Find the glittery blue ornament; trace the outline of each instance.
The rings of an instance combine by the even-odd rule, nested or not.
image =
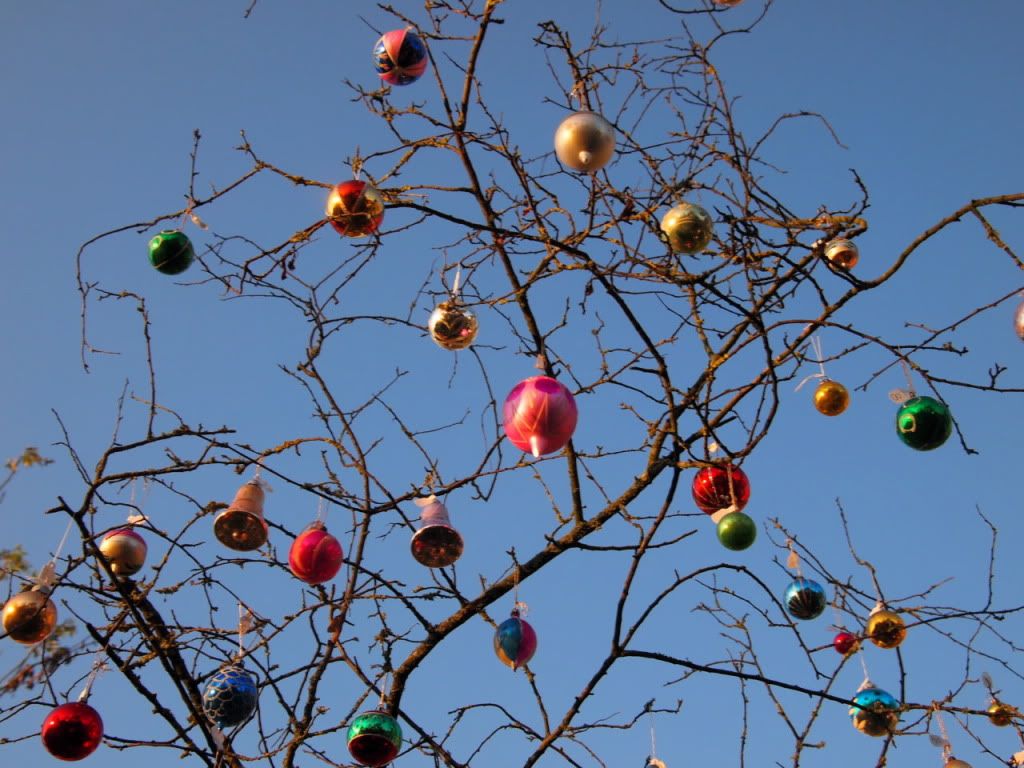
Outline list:
[[[900,704],[898,700],[889,693],[881,689],[872,686],[858,692],[853,700],[855,705],[850,708],[849,712],[854,727],[867,735],[876,737],[888,735],[894,731],[898,725]]]
[[[795,618],[805,620],[813,619],[821,615],[827,605],[827,599],[823,587],[815,581],[803,578],[797,578],[790,584],[785,593],[784,602],[789,613]]]
[[[203,708],[207,716],[221,728],[233,727],[246,721],[256,709],[258,696],[256,679],[241,666],[233,665],[222,669],[209,679],[203,694]]]

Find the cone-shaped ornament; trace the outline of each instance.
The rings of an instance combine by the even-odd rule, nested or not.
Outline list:
[[[453,565],[460,557],[464,548],[464,543],[461,535],[451,524],[447,509],[435,496],[416,501],[422,506],[420,527],[413,536],[411,542],[411,551],[414,558],[423,565],[432,568],[441,568]]]
[[[257,549],[267,542],[268,528],[264,518],[263,511],[265,493],[259,482],[254,480],[243,485],[238,491],[231,505],[216,516],[214,524],[215,537],[228,548],[238,551],[251,551]]]

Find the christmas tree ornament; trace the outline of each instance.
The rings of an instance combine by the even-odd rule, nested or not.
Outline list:
[[[928,396],[916,396],[906,401],[898,410],[896,421],[897,430],[900,438],[906,445],[920,451],[932,450],[943,445],[952,433],[952,417],[949,408],[944,404]]]
[[[713,0],[714,4],[725,7],[732,7],[739,4],[744,0]]]
[[[614,153],[616,141],[614,127],[602,116],[589,111],[579,111],[565,118],[557,128],[554,138],[554,147],[559,161],[564,165],[574,170],[584,172],[596,172],[606,165],[611,159]]]
[[[427,67],[428,57],[426,48],[422,40],[415,32],[408,28],[387,32],[379,38],[373,49],[373,57],[376,70],[382,80],[391,85],[403,86],[413,83],[423,75]]]
[[[822,614],[827,604],[826,594],[822,586],[813,580],[799,577],[787,587],[784,598],[785,605],[789,613],[795,618],[803,620],[808,620],[816,618]]]
[[[877,646],[884,649],[892,649],[898,647],[906,637],[906,627],[904,621],[898,613],[881,607],[876,607],[869,617],[865,631],[865,635]]]
[[[1016,309],[1014,320],[1015,331],[1017,336],[1022,340],[1024,340],[1024,302],[1021,302]]]
[[[52,634],[57,625],[57,610],[54,603],[43,589],[37,587],[13,595],[4,605],[2,613],[2,626],[8,637],[21,644],[32,645],[44,640]]]
[[[894,732],[898,724],[900,705],[897,699],[887,692],[881,689],[873,687],[869,686],[859,691],[853,698],[854,704],[849,711],[854,727],[866,735],[877,737],[886,736]]]
[[[973,768],[970,764],[964,761],[957,759],[951,755],[944,763],[944,768]]]
[[[195,257],[195,253],[190,239],[181,230],[163,230],[151,239],[148,246],[150,264],[161,273],[169,275],[176,275],[185,271],[192,263]]]
[[[83,759],[95,751],[103,738],[103,723],[100,715],[93,707],[83,701],[62,704],[53,709],[44,720],[40,734],[44,746],[51,755],[65,761],[75,761]]]
[[[416,500],[416,504],[421,507],[420,520],[420,527],[413,536],[411,542],[411,551],[415,560],[421,564],[430,568],[441,568],[453,565],[462,554],[464,547],[463,538],[451,524],[448,511],[444,504],[432,495],[426,498]]]
[[[828,242],[825,247],[825,258],[835,267],[842,270],[850,270],[858,263],[859,257],[859,249],[853,241],[842,238],[837,238]]]
[[[263,483],[255,478],[239,488],[231,505],[216,516],[214,524],[215,537],[226,546],[235,551],[253,551],[265,544],[268,537],[268,527],[263,514],[265,496]]]
[[[834,416],[839,415],[845,411],[849,405],[850,397],[848,390],[840,383],[827,378],[818,385],[813,395],[814,407],[820,413],[826,416]]]
[[[843,656],[847,656],[859,650],[860,646],[860,640],[853,634],[845,631],[841,631],[834,637],[833,646],[836,651]]]
[[[134,575],[143,567],[147,554],[147,545],[144,538],[132,528],[119,528],[106,533],[100,542],[99,551],[108,562],[111,570],[117,576],[122,577]]]
[[[994,699],[987,709],[987,716],[991,723],[998,727],[1006,727],[1013,723],[1014,717],[1018,715],[1017,711],[1014,707]]]
[[[289,568],[296,577],[307,584],[316,585],[329,581],[337,575],[343,563],[343,549],[339,541],[328,532],[323,522],[316,521],[296,537],[289,550]]]
[[[204,712],[218,727],[224,729],[242,724],[255,712],[258,698],[258,690],[255,678],[242,665],[230,665],[221,669],[209,679],[203,692],[202,701]]]
[[[670,209],[662,218],[660,227],[674,252],[689,254],[695,254],[704,250],[710,242],[713,235],[713,221],[709,213],[702,207],[692,203],[684,202]]]
[[[737,466],[730,463],[707,466],[698,471],[693,480],[691,490],[694,502],[705,514],[713,515],[721,510],[741,511],[750,499],[750,485],[746,474]]]
[[[517,607],[511,612],[511,616],[500,624],[495,632],[493,644],[495,652],[500,661],[515,671],[521,666],[529,662],[537,650],[537,639],[535,631],[527,621],[521,618],[520,603],[516,602]]]
[[[350,180],[337,184],[328,195],[325,214],[331,225],[340,235],[348,237],[361,237],[377,232],[383,220],[385,208],[383,199],[379,191],[368,183],[357,180]]]
[[[478,330],[478,322],[476,316],[456,299],[452,298],[439,304],[433,311],[428,322],[428,330],[434,342],[444,349],[451,351],[461,350],[470,346],[476,338]]]
[[[757,527],[752,518],[742,512],[731,512],[720,519],[717,525],[717,536],[722,545],[731,550],[738,551],[747,549],[754,543],[757,533]]]
[[[395,759],[401,749],[402,741],[402,733],[400,725],[396,718],[384,711],[375,710],[362,713],[355,717],[349,727],[347,735],[347,744],[350,755],[358,763],[369,768],[378,768],[386,765]]]
[[[561,450],[570,440],[576,427],[578,416],[577,408],[572,393],[562,384],[549,376],[535,376],[523,380],[512,389],[506,398],[503,409],[504,430],[509,440],[520,450],[531,452],[534,458]]]

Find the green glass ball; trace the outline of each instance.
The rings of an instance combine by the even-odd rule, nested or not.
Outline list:
[[[897,431],[900,438],[909,447],[922,451],[932,450],[942,445],[952,433],[952,417],[948,407],[935,399],[925,396],[918,396],[907,401],[899,409],[896,420]]]
[[[722,517],[717,526],[717,533],[719,541],[728,549],[735,551],[740,551],[748,548],[754,543],[757,533],[757,525],[751,517],[742,512],[732,512]]]
[[[401,748],[402,740],[401,728],[396,718],[385,712],[376,710],[359,714],[351,723],[347,735],[348,749],[353,759],[361,765],[370,768],[377,768],[386,765],[396,758]]]
[[[169,275],[176,275],[185,271],[192,263],[195,257],[194,249],[188,237],[182,232],[178,230],[163,230],[149,241],[149,260],[152,266],[160,272]]]

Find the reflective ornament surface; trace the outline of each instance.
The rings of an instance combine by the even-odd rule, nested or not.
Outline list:
[[[256,482],[250,482],[243,485],[237,492],[231,505],[216,516],[214,524],[215,537],[226,546],[235,551],[253,551],[265,544],[268,537],[268,528],[263,515],[263,508],[265,495],[262,487]]]
[[[950,756],[948,760],[944,763],[945,768],[973,768],[970,764],[964,761],[957,759],[954,757]]]
[[[464,545],[462,536],[451,524],[447,509],[440,501],[434,499],[422,506],[420,527],[412,537],[410,548],[415,560],[426,567],[441,568],[453,565],[463,553]]]
[[[833,641],[833,648],[840,654],[845,656],[855,652],[860,649],[860,641],[856,636],[848,632],[842,631],[837,634]]]
[[[1024,302],[1021,302],[1016,309],[1014,320],[1014,324],[1016,335],[1022,340],[1024,340]]]
[[[396,719],[388,713],[380,711],[369,711],[357,715],[349,726],[347,737],[347,744],[350,755],[360,765],[375,768],[388,764],[399,754],[402,742],[402,733],[400,725]]]
[[[323,523],[315,523],[295,538],[289,550],[289,568],[296,577],[307,584],[316,585],[329,581],[337,575],[343,563],[343,549],[339,541],[329,533]]]
[[[822,586],[813,580],[802,578],[796,578],[788,587],[785,592],[784,601],[787,610],[794,618],[805,620],[817,618],[825,609],[827,602],[826,594]]]
[[[839,415],[847,409],[850,399],[848,390],[838,382],[826,379],[817,386],[813,396],[814,406],[818,412],[826,416],[834,416]]]
[[[732,7],[739,4],[744,0],[713,0],[714,4],[721,6],[728,7]]]
[[[330,193],[327,200],[325,214],[331,225],[340,235],[348,237],[362,237],[377,231],[383,221],[385,208],[383,199],[378,190],[363,181],[350,180],[336,185]]]
[[[195,257],[194,249],[189,238],[182,232],[178,230],[163,230],[151,239],[148,246],[148,253],[150,264],[160,272],[169,275],[176,275],[185,271],[192,263]]]
[[[1009,705],[999,701],[995,701],[987,708],[987,714],[988,718],[993,725],[1000,727],[1005,727],[1011,725],[1015,716],[1018,714],[1016,709]]]
[[[535,457],[560,451],[569,441],[575,429],[578,418],[577,408],[572,394],[566,387],[555,379],[545,376],[535,376],[523,380],[512,389],[506,398],[503,409],[504,430],[509,440],[520,450],[530,452]]]
[[[869,618],[864,632],[876,646],[886,649],[896,648],[902,643],[906,635],[906,629],[904,621],[898,613],[884,609],[873,612]]]
[[[714,223],[709,213],[700,205],[684,202],[669,210],[662,219],[660,227],[668,240],[673,251],[688,254],[695,254],[705,249],[710,242],[713,235]]]
[[[83,759],[93,753],[102,741],[103,733],[103,722],[98,712],[85,702],[72,702],[58,706],[51,711],[42,724],[40,735],[45,748],[53,756],[66,761],[75,761]]]
[[[15,594],[3,605],[2,620],[3,629],[12,640],[25,645],[32,645],[46,639],[55,629],[57,622],[57,610],[53,601],[42,591],[32,589]]]
[[[529,662],[536,652],[538,643],[535,631],[530,624],[520,617],[519,611],[513,610],[511,616],[499,625],[495,633],[493,643],[495,652],[500,661],[514,670]]]
[[[735,507],[735,511],[741,511],[750,499],[750,485],[746,474],[737,466],[730,464],[717,464],[703,468],[696,473],[692,483],[691,491],[694,502],[705,514],[713,515],[720,510]]]
[[[232,665],[223,668],[210,678],[205,687],[202,699],[205,714],[222,729],[236,726],[244,722],[256,711],[258,692],[255,678],[240,665]]]
[[[825,258],[834,266],[843,270],[848,270],[853,268],[859,262],[859,249],[853,241],[842,238],[838,238],[829,241],[825,248]]]
[[[899,711],[900,705],[897,699],[887,692],[881,689],[872,687],[858,692],[853,699],[855,705],[851,707],[849,711],[854,727],[867,735],[875,737],[885,736],[895,731],[899,721]]]
[[[614,127],[602,116],[589,111],[581,111],[573,114],[564,119],[557,128],[554,139],[554,145],[557,157],[562,164],[574,170],[584,172],[596,172],[606,165],[611,159],[614,153],[616,141]]]
[[[922,451],[932,450],[944,444],[952,433],[952,417],[950,411],[946,405],[928,396],[917,396],[905,402],[898,411],[896,421],[897,432],[901,440],[910,447]]]
[[[412,83],[424,74],[428,63],[427,49],[420,37],[412,31],[407,29],[391,30],[380,37],[373,49],[373,57],[376,71],[381,79],[388,84],[401,86]]]
[[[470,346],[476,338],[478,330],[478,322],[475,314],[454,300],[450,300],[441,303],[433,310],[428,322],[428,330],[434,342],[444,349],[451,351],[461,350]]]
[[[123,528],[110,531],[102,539],[99,546],[100,552],[108,562],[113,573],[118,576],[131,576],[138,572],[144,565],[147,554],[147,545],[143,537],[131,528]]]
[[[756,541],[757,527],[752,518],[742,512],[731,512],[720,519],[717,525],[717,535],[720,542],[728,549],[735,551],[746,550]]]

